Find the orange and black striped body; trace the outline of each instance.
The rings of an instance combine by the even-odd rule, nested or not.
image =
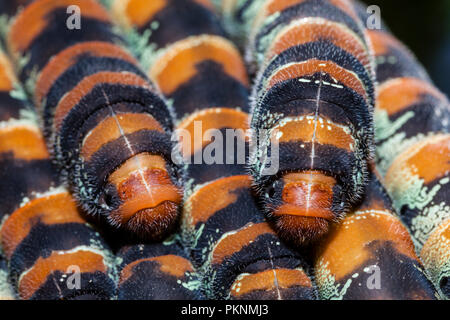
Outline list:
[[[172,100],[173,106],[179,117],[178,128],[181,135],[180,141],[181,151],[187,166],[187,178],[192,183],[186,192],[182,221],[181,241],[192,258],[194,268],[200,276],[205,297],[211,299],[312,299],[316,297],[314,285],[305,270],[305,263],[301,255],[283,244],[267,223],[264,216],[259,210],[251,190],[251,178],[246,174],[245,159],[248,153],[248,140],[244,132],[248,129],[248,80],[244,64],[238,50],[224,37],[219,21],[212,11],[210,1],[180,0],[155,1],[160,5],[156,9],[152,3],[136,0],[123,1],[117,0],[112,7],[118,19],[122,18],[126,27],[134,27],[142,34],[158,25],[155,35],[151,30],[149,41],[154,48],[154,55],[151,59],[149,75],[163,93]],[[213,145],[220,157],[209,163],[204,156]],[[226,143],[227,131],[235,134],[231,146]],[[171,36],[162,39],[157,32]],[[206,138],[208,129],[213,140]],[[164,16],[170,16],[172,20],[163,20]],[[201,161],[195,162],[199,155],[203,157]]]
[[[12,92],[16,86],[11,66],[2,52],[0,58],[0,75],[3,93],[0,97],[0,106],[7,104],[6,113],[2,106],[0,112],[3,116],[0,126],[0,192],[2,192],[0,240],[3,253],[8,262],[9,278],[21,299],[111,299],[115,292],[115,283],[113,279],[113,263],[112,254],[96,230],[91,227],[76,206],[75,202],[64,187],[60,186],[58,176],[47,151],[44,139],[39,129],[33,109],[25,102],[15,97]],[[72,277],[76,270],[76,279]]]
[[[30,77],[34,87],[33,96],[44,126],[44,132],[49,148],[59,167],[60,171],[85,210],[104,218],[112,225],[144,238],[159,238],[176,224],[181,198],[182,170],[172,162],[172,143],[170,139],[172,128],[172,113],[137,64],[134,58],[121,47],[121,38],[114,33],[106,10],[94,0],[37,0],[28,5],[15,17],[7,36],[9,50],[21,68],[19,72],[22,82]],[[73,27],[69,22],[68,6],[77,6],[80,10],[80,28]]]
[[[140,34],[150,30],[149,42],[154,48],[152,57],[144,57],[152,62],[147,73],[163,94],[172,104],[179,120],[177,130],[186,132],[191,137],[183,137],[182,156],[191,163],[187,166],[187,174],[194,184],[201,184],[227,175],[244,173],[245,157],[248,152],[248,146],[243,135],[248,126],[247,122],[249,82],[244,65],[238,51],[232,43],[223,37],[224,32],[216,16],[210,13],[212,5],[208,1],[159,0],[151,4],[146,1],[114,1],[112,8],[117,20],[121,20],[125,28],[134,27]],[[226,156],[225,150],[214,157],[214,163],[204,159],[206,146],[218,135],[225,137],[226,129],[240,130],[237,142],[244,144],[243,157],[230,161]],[[233,157],[238,150],[226,150]]]
[[[362,204],[344,219],[341,224],[335,225],[327,236],[317,246],[315,266],[316,270],[315,277],[319,290],[320,298],[325,299],[366,300],[429,300],[437,297],[434,286],[427,277],[422,264],[416,254],[412,240],[405,225],[394,215],[390,200],[378,177],[372,173]]]
[[[447,98],[433,85],[426,72],[410,51],[384,28],[380,30],[367,30],[376,57],[378,89],[375,111],[376,155],[377,166],[384,177],[384,182],[388,192],[392,199],[394,207],[410,230],[421,258],[432,280],[446,298],[450,297],[450,136],[450,104]]]
[[[215,180],[196,189],[186,200],[183,216],[183,235],[190,248],[194,261],[202,272],[206,296],[213,299],[316,299],[315,287],[308,275],[308,265],[300,253],[292,249],[282,242],[266,221],[264,216],[257,206],[251,187],[251,180],[249,176],[240,175]]]
[[[249,36],[248,53],[249,62],[259,68],[252,94],[252,122],[254,148],[250,160],[251,172],[267,213],[282,237],[301,244],[316,240],[327,232],[331,223],[340,220],[345,214],[360,198],[367,180],[367,163],[371,156],[373,135],[372,110],[374,99],[374,92],[372,60],[362,24],[351,3],[343,0],[267,0],[263,1],[248,0],[244,1],[222,1],[222,8],[226,21]],[[279,161],[275,167],[271,154]]]

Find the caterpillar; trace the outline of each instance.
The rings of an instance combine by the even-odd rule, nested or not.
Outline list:
[[[2,193],[0,239],[3,254],[8,263],[9,280],[21,299],[111,299],[115,292],[114,270],[112,254],[98,232],[89,225],[83,215],[76,207],[74,200],[65,188],[59,184],[58,176],[47,151],[44,139],[38,126],[34,112],[25,101],[18,98],[17,82],[13,75],[13,68],[2,52],[0,58],[0,189]],[[0,284],[2,295],[6,284],[3,271],[4,261],[2,265]],[[73,272],[77,272],[78,279],[74,281]]]
[[[418,252],[432,280],[442,296],[450,298],[449,276],[450,272],[450,241],[447,235],[450,224],[449,188],[450,170],[450,137],[449,133],[450,115],[450,105],[447,98],[435,87],[424,69],[408,49],[389,33],[384,25],[381,30],[367,30],[376,55],[378,90],[375,110],[376,144],[376,156],[377,166],[384,177],[384,183],[393,201],[394,209],[399,213],[411,232]]]
[[[22,82],[31,82],[33,98],[42,119],[46,141],[62,175],[82,207],[88,212],[105,219],[110,225],[142,238],[159,239],[176,225],[181,200],[182,170],[172,161],[173,145],[170,139],[173,124],[171,111],[138,66],[137,62],[123,47],[123,41],[114,31],[107,12],[100,4],[91,0],[37,0],[27,6],[14,18],[7,35],[7,43],[12,56],[20,67],[19,77]],[[78,6],[80,13],[81,28],[69,27],[67,10],[68,6]]]
[[[423,264],[417,256],[411,237],[406,227],[397,216],[392,206],[392,202],[381,183],[381,178],[375,169],[372,169],[368,184],[365,191],[363,202],[339,224],[333,226],[329,234],[319,242],[315,251],[315,277],[321,299],[368,300],[435,300],[437,295],[435,288],[427,277]]]
[[[190,132],[188,144],[184,139],[180,141],[182,155],[187,162],[186,175],[190,182],[185,193],[185,202],[182,215],[181,242],[186,248],[199,275],[204,298],[212,299],[316,299],[315,285],[309,276],[306,263],[301,254],[282,243],[266,221],[258,207],[251,189],[251,178],[247,175],[244,163],[226,162],[226,155],[214,164],[192,162],[198,154],[203,154],[214,142],[196,135],[195,123],[202,123],[202,130],[215,130],[216,140],[228,130],[245,132],[248,128],[248,101],[249,83],[243,60],[234,45],[224,37],[224,33],[209,1],[179,0],[161,1],[156,7],[152,3],[136,0],[118,1],[112,3],[112,10],[126,29],[133,28],[142,36],[147,30],[151,31],[149,41],[153,47],[153,55],[148,73],[165,96],[170,100],[179,117],[177,128]],[[223,146],[222,154],[236,157],[241,152],[248,155],[248,142],[245,134],[235,134],[233,142],[244,147],[240,150],[236,147]]]
[[[225,20],[236,30],[249,36],[247,47],[248,62],[258,70],[252,94],[251,126],[256,147],[252,152],[250,163],[251,173],[267,215],[282,238],[301,244],[313,242],[326,234],[332,222],[341,220],[347,211],[355,205],[361,197],[368,178],[368,160],[371,159],[373,142],[373,124],[372,113],[374,101],[373,63],[363,26],[351,3],[341,0],[327,1],[323,0],[259,1],[223,1],[221,6]],[[270,173],[266,169],[273,164],[264,157],[279,149],[279,169]]]

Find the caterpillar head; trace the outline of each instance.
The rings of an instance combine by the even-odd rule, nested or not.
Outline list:
[[[111,223],[144,238],[158,239],[174,226],[177,221],[182,195],[180,188],[173,182],[165,160],[160,156],[152,155],[143,153],[132,157],[124,163],[109,176],[107,185],[100,200],[102,206],[110,209],[107,219]]]
[[[335,178],[318,171],[303,171],[283,174],[264,190],[264,205],[267,211],[269,217],[282,237],[297,244],[302,244],[315,241],[319,239],[328,232],[331,223],[337,220],[342,215],[344,208],[339,204],[341,203],[340,188]]]

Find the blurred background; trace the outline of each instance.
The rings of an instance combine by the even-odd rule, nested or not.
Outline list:
[[[409,47],[428,71],[435,84],[450,98],[450,0],[431,0],[427,1],[413,0],[363,0],[368,5],[378,5],[381,10],[381,16],[394,35]]]

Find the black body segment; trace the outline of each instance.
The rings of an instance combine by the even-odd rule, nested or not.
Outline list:
[[[185,255],[182,248],[174,241],[154,244],[125,246],[120,249],[118,257],[122,262],[119,266],[120,272],[120,276],[118,288],[118,300],[197,300],[202,298],[200,287],[200,280],[189,259]]]

